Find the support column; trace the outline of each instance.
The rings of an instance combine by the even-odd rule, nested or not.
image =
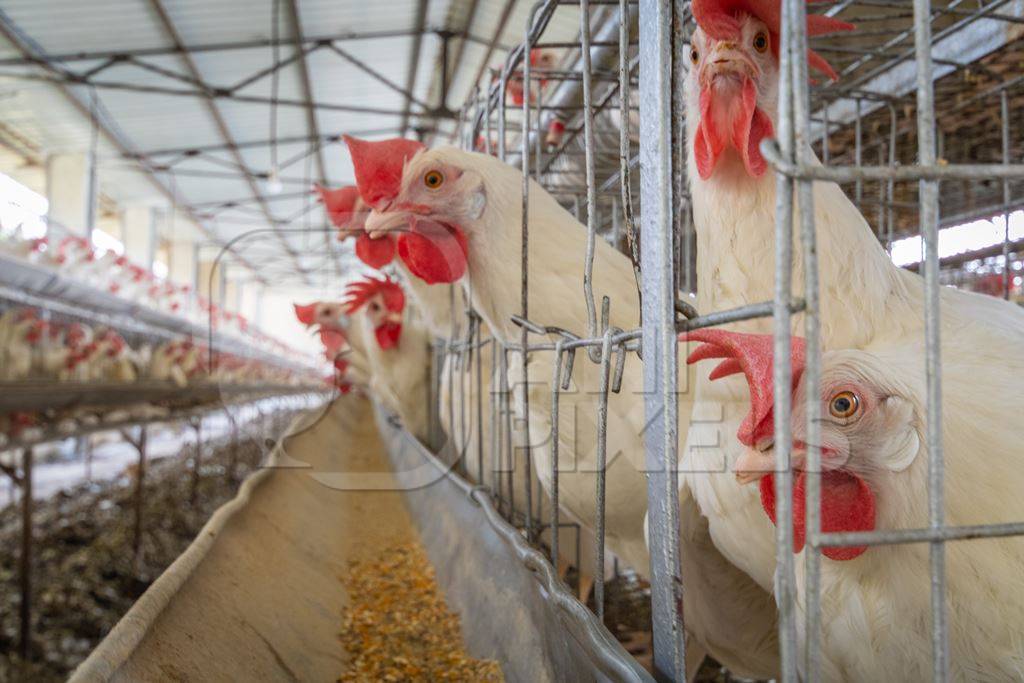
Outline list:
[[[251,323],[259,325],[259,316],[261,292],[261,287],[258,282],[250,279],[237,283],[240,299],[238,309]]]
[[[223,306],[232,312],[241,312],[240,283],[236,280],[229,278],[226,275],[225,280]],[[237,267],[234,272],[237,276]]]
[[[196,290],[199,294],[216,303],[219,305],[221,288],[220,281],[220,274],[214,271],[215,265],[212,260],[200,260],[197,264],[197,276],[198,278]],[[211,280],[211,273],[213,276]]]
[[[84,154],[55,154],[48,157],[46,163],[46,187],[49,204],[48,220],[57,223],[72,234],[88,236],[95,223],[95,212],[96,198],[95,175],[91,166],[90,157]]]
[[[170,243],[170,256],[168,265],[169,271],[169,278],[176,283],[194,286],[195,274],[194,244],[191,240],[181,239],[173,239]]]
[[[155,209],[151,206],[143,204],[133,204],[126,207],[121,217],[122,227],[122,237],[125,247],[126,256],[133,262],[151,271],[157,240]]]

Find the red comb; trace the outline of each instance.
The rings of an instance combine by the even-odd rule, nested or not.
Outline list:
[[[391,312],[400,312],[404,309],[405,301],[404,290],[386,275],[380,279],[371,277],[351,283],[345,290],[346,298],[344,302],[346,313],[352,314],[366,304],[375,294],[382,294],[385,306]]]
[[[708,376],[712,380],[742,372],[746,378],[750,394],[750,409],[736,435],[743,445],[754,447],[759,439],[773,434],[773,336],[768,334],[749,334],[709,328],[704,328],[679,335],[679,340],[703,342],[687,357],[688,364],[711,358],[723,359]],[[795,387],[805,364],[805,340],[793,336],[791,350],[792,384],[791,391]]]
[[[426,147],[419,142],[402,138],[395,138],[374,142],[365,141],[345,135],[343,138],[348,146],[352,160],[358,189],[364,201],[371,207],[378,208],[378,204],[387,202],[399,195],[405,163]]]
[[[332,190],[316,184],[314,187],[324,205],[330,220],[337,227],[342,227],[351,220],[359,194],[358,188],[354,186],[348,186]]]
[[[692,11],[695,21],[708,36],[717,40],[736,40],[740,32],[740,20],[745,14],[756,17],[767,25],[771,34],[771,48],[778,59],[779,38],[781,23],[781,0],[692,0]],[[807,36],[813,36],[842,31],[849,31],[855,28],[853,24],[822,15],[807,14]],[[808,49],[808,62],[809,66],[825,74],[834,81],[839,77],[824,58]]]
[[[300,322],[306,325],[311,325],[315,322],[316,307],[316,303],[305,305],[294,304],[296,316]]]

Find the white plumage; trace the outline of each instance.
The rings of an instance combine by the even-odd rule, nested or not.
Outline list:
[[[946,467],[946,521],[950,524],[993,523],[1024,519],[1024,504],[1017,492],[1024,481],[1024,452],[1015,431],[1016,399],[1024,382],[1024,315],[1016,305],[943,287],[941,294],[943,381],[943,432]],[[821,288],[821,336],[824,349],[890,349],[893,376],[905,377],[924,415],[924,279],[894,266],[857,209],[836,184],[818,182],[813,190]],[[922,680],[930,669],[927,545],[877,548],[848,563],[823,559],[824,652],[829,666],[827,680]],[[697,68],[687,76],[689,176],[697,234],[700,310],[715,311],[773,298],[775,179],[769,172],[758,178],[749,175],[735,151],[727,148],[707,181],[698,174],[693,147],[700,113]],[[701,372],[686,456],[692,467],[683,482],[693,490],[718,548],[766,589],[771,589],[775,568],[774,528],[764,513],[754,489],[741,487],[730,471],[743,450],[735,435],[749,404],[744,380],[732,377],[712,383]],[[1018,578],[1024,540],[1009,539],[950,545],[947,550],[950,593],[951,665],[956,680],[1007,680],[1021,677],[1021,597]],[[926,454],[923,449],[912,465],[880,493],[879,528],[924,526]],[[774,120],[777,67],[772,58],[759,61],[758,106]],[[804,264],[794,236],[794,290],[801,296]],[[731,325],[731,329],[770,333],[770,319]],[[701,52],[709,47],[699,30],[693,44]],[[715,423],[698,422],[697,415],[722,416]],[[794,334],[802,330],[803,316],[794,316]]]
[[[441,147],[417,154],[405,168],[402,196],[393,205],[431,206],[432,215],[465,231],[469,246],[467,286],[475,306],[495,335],[506,341],[518,341],[519,329],[509,319],[520,311],[520,263],[509,254],[520,254],[521,197],[522,177],[518,171],[491,157]],[[735,672],[771,677],[777,670],[773,608],[764,592],[722,558],[707,538],[707,531],[699,517],[684,520],[682,557],[698,559],[708,571],[705,587],[700,576],[685,594],[689,627],[699,642],[728,663]],[[640,361],[631,354],[626,361],[622,392],[609,396],[606,520],[607,547],[639,571],[646,572],[649,562],[645,539],[646,488],[642,434],[645,422]],[[530,319],[586,335],[587,319],[582,293],[586,233],[583,227],[536,183],[530,182]],[[560,504],[593,530],[595,522],[597,393],[600,383],[600,368],[579,353],[571,390],[562,396],[559,438]],[[593,289],[598,307],[604,294],[611,298],[610,325],[630,330],[640,317],[632,266],[627,258],[599,239],[595,245]],[[550,486],[551,452],[549,445],[552,353],[536,352],[529,359],[530,399],[529,426],[534,468],[545,487]],[[409,213],[395,210],[372,214],[365,227],[372,233],[399,227],[407,222]],[[456,180],[446,194],[431,195],[416,184],[433,168]],[[686,430],[688,395],[682,395],[680,431]],[[692,646],[690,669],[700,662],[700,649]],[[521,382],[521,374],[513,369],[508,374],[513,387]],[[683,510],[688,516],[697,513],[684,494]]]

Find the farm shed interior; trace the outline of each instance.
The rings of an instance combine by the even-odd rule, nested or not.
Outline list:
[[[1024,4],[1019,0],[728,0],[403,0],[399,2],[112,0],[85,2],[7,0],[0,3],[0,526],[6,552],[0,560],[0,680],[312,679],[481,680],[873,680],[877,672],[938,680],[1024,671],[1012,649],[1018,602],[1001,602],[1005,564],[1021,554],[1024,512],[1012,499],[1020,447],[1002,440],[1020,392],[1024,289]],[[846,361],[861,374],[845,406],[878,412],[905,388],[907,461],[872,460],[871,441],[830,442],[863,422],[814,389]],[[857,594],[870,625],[844,630],[847,589]],[[963,576],[981,572],[993,619],[980,628],[985,600],[965,588]],[[914,605],[902,616],[870,611],[892,592]],[[913,623],[916,637],[893,637],[880,655],[866,643]],[[986,473],[977,472],[967,440],[993,449]],[[886,586],[871,594],[850,587],[856,570]],[[722,448],[722,469],[703,472],[699,452]],[[738,92],[742,117],[715,103]],[[856,488],[840,514],[832,496]],[[764,467],[747,478],[736,459]],[[715,373],[698,359],[725,358]]]

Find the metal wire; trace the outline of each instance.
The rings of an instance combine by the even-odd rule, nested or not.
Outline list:
[[[913,13],[897,2],[867,0],[878,16],[860,13],[857,20],[880,25],[859,32],[871,45],[825,47],[841,61],[841,81],[810,90],[803,0],[782,0],[777,140],[763,143],[763,155],[776,172],[774,299],[677,319],[678,293],[695,291],[693,229],[680,148],[679,65],[674,63],[689,10],[676,0],[640,0],[637,60],[630,60],[629,1],[540,1],[530,11],[523,42],[512,51],[488,88],[467,108],[468,145],[484,130],[483,149],[492,152],[491,126],[497,126],[496,154],[507,162],[515,153],[522,172],[522,271],[519,339],[491,347],[500,364],[491,415],[493,456],[507,465],[513,456],[508,354],[521,354],[525,396],[528,358],[550,358],[550,559],[560,562],[559,459],[574,456],[559,445],[560,415],[572,375],[575,352],[582,348],[602,372],[598,403],[595,609],[603,613],[604,472],[609,393],[620,389],[627,353],[644,351],[649,540],[655,671],[667,681],[685,676],[686,641],[681,609],[684,582],[678,556],[677,420],[676,331],[773,317],[774,385],[791,387],[792,316],[801,312],[807,354],[801,377],[806,386],[806,424],[793,425],[791,392],[774,392],[776,517],[789,520],[793,514],[792,427],[803,427],[806,445],[806,545],[801,582],[797,581],[792,524],[776,525],[775,595],[779,610],[780,681],[822,680],[822,548],[841,546],[929,542],[934,680],[948,681],[950,661],[945,601],[945,541],[1020,534],[1024,524],[944,527],[939,318],[939,182],[997,180],[1002,194],[995,212],[1004,213],[1002,295],[1008,298],[1011,286],[1009,214],[1015,207],[1010,185],[1024,178],[1024,164],[1014,163],[1009,87],[1022,77],[1012,75],[988,93],[976,94],[940,112],[941,116],[981,97],[1000,97],[1001,163],[948,163],[940,157],[941,131],[936,131],[935,68],[964,69],[958,61],[931,56],[934,45],[1007,4],[998,0],[972,11],[960,0],[933,9],[926,0],[914,0]],[[927,528],[851,533],[823,532],[821,510],[820,395],[822,329],[813,187],[822,181],[844,184],[860,208],[869,206],[877,237],[890,250],[902,227],[896,212],[919,207],[924,246],[929,495]],[[563,330],[529,318],[528,222],[532,180],[544,186],[586,224],[582,302],[587,310],[585,330]],[[611,330],[607,308],[599,321],[593,285],[596,237],[604,235],[616,246],[623,231],[642,295],[640,329]],[[574,47],[572,41],[546,41],[543,33],[557,7],[579,7],[579,54],[564,55],[559,68],[538,74],[530,52],[547,44]],[[900,119],[904,94],[875,89],[875,80],[912,59],[916,68],[917,160],[900,153],[910,130]],[[507,517],[531,532],[535,505],[517,506],[511,466],[501,494]],[[633,68],[639,68],[639,156],[632,156]],[[555,115],[565,122],[565,136],[558,145],[541,145],[546,123]],[[541,77],[549,83],[578,83],[578,99],[563,99],[541,85]],[[512,81],[523,84],[523,105],[506,106],[506,90]],[[917,201],[897,199],[900,183],[919,183]],[[617,47],[617,73],[610,73],[600,51]],[[638,166],[640,178],[639,214],[629,177]],[[793,294],[795,261],[802,276],[801,298]],[[827,10],[832,17],[855,5],[845,0]],[[522,483],[529,498],[537,481],[528,471]],[[610,151],[614,168],[605,175],[602,152]],[[618,105],[618,129],[604,116]],[[820,142],[822,166],[809,150]],[[523,425],[529,424],[526,402],[522,404]],[[608,18],[619,22],[606,32]]]

